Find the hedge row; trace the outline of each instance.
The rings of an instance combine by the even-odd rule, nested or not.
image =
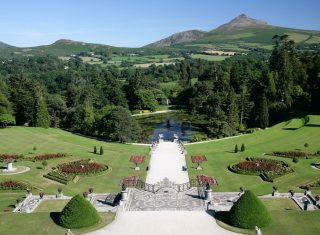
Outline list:
[[[44,175],[44,177],[61,183],[64,184],[68,184],[69,181],[72,181],[75,176],[76,175],[67,175],[60,172],[54,171],[49,172],[48,174]]]

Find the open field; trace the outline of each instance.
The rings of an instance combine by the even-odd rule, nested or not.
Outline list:
[[[299,151],[314,152],[320,150],[320,116],[310,116],[310,120],[307,125],[295,130],[287,130],[282,128],[288,123],[284,122],[266,130],[258,131],[252,134],[230,139],[207,143],[187,146],[188,153],[187,160],[189,167],[189,174],[190,178],[196,178],[197,175],[202,174],[213,176],[218,180],[219,185],[213,188],[214,191],[238,191],[240,186],[242,186],[253,191],[258,194],[263,194],[272,193],[272,185],[277,185],[280,192],[286,192],[290,189],[301,192],[298,186],[306,184],[320,178],[320,172],[310,167],[310,164],[320,159],[299,159],[298,163],[293,163],[291,159],[266,155],[263,153],[270,153],[274,151]],[[249,156],[261,157],[280,160],[289,164],[295,171],[295,172],[276,179],[274,183],[265,182],[259,176],[255,176],[236,174],[228,170],[228,166],[243,160]],[[202,164],[204,169],[201,171],[196,170],[191,162],[190,155],[205,154],[208,161]],[[234,148],[237,143],[239,148],[243,142],[246,148],[245,152],[234,153]],[[305,143],[309,144],[308,148],[303,147]]]
[[[137,146],[113,143],[109,143],[79,136],[62,130],[56,129],[29,128],[23,127],[11,127],[13,128],[0,129],[0,138],[1,142],[0,149],[0,153],[10,153],[23,154],[27,156],[31,156],[44,153],[66,153],[72,156],[64,158],[48,160],[48,165],[45,170],[42,167],[41,162],[21,161],[13,164],[15,165],[28,166],[32,169],[30,171],[22,174],[7,176],[0,176],[0,180],[12,179],[16,180],[20,180],[30,184],[36,188],[43,189],[45,193],[56,193],[58,185],[62,187],[65,195],[73,195],[77,193],[82,193],[90,187],[94,188],[95,192],[119,192],[119,181],[126,176],[139,174],[143,179],[146,174],[145,168],[149,161],[148,148],[143,146]],[[108,165],[111,169],[96,176],[82,177],[82,175],[77,183],[71,182],[66,186],[44,178],[43,175],[49,171],[55,166],[60,163],[89,158],[95,160],[96,162]],[[141,167],[142,170],[138,172],[134,171],[134,165],[128,161],[130,155],[145,155],[147,160]],[[94,145],[99,149],[102,145],[104,149],[104,155],[96,155],[92,153]],[[38,149],[36,151],[32,150],[34,146]]]
[[[230,56],[214,55],[197,54],[192,54],[191,57],[194,59],[201,59],[211,61],[220,61],[225,60],[225,59],[230,57]]]

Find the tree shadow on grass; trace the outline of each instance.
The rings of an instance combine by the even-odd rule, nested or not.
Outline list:
[[[61,212],[50,212],[50,218],[52,219],[54,223],[60,226],[59,221],[59,219]]]

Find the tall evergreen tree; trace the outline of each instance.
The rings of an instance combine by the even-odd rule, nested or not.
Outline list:
[[[269,115],[267,99],[265,94],[263,93],[262,93],[260,98],[259,111],[259,126],[264,129],[269,126]]]
[[[48,128],[50,125],[50,116],[47,107],[47,105],[42,95],[39,94],[36,100],[34,117],[34,121],[33,125],[39,127]]]

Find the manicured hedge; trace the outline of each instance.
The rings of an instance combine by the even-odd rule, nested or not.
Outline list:
[[[260,227],[264,227],[271,223],[271,217],[268,211],[265,206],[257,196],[252,192],[248,190],[241,196],[237,202],[236,201],[228,214],[228,222],[233,226],[241,228],[252,229],[256,226]]]
[[[308,159],[313,157],[317,157],[320,156],[319,151],[318,151],[314,153],[310,153],[298,151],[290,151],[286,152],[280,151],[276,151],[272,153],[272,155],[280,157],[293,158],[304,158]]]
[[[100,217],[98,213],[94,207],[90,204],[90,202],[80,195],[76,195],[69,201],[62,211],[59,217],[59,224],[64,227],[70,229],[86,227],[91,226],[98,223],[100,219]]]

